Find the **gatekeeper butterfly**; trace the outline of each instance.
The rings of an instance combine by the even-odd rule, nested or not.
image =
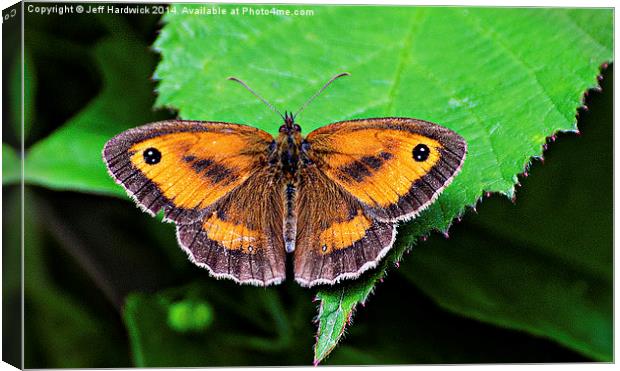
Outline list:
[[[152,215],[163,209],[164,220],[176,223],[178,243],[196,265],[206,268],[213,276],[261,286],[280,283],[286,276],[286,254],[293,253],[294,277],[302,286],[336,283],[343,279],[354,278],[377,265],[394,244],[397,222],[414,218],[434,201],[460,170],[465,158],[467,145],[463,138],[451,130],[423,120],[395,117],[359,119],[333,123],[313,131],[304,137],[295,117],[314,98],[343,73],[332,77],[295,115],[285,112],[277,138],[264,131],[245,125],[222,122],[171,120],[149,124],[125,131],[107,142],[103,150],[103,158],[111,175],[145,211]],[[276,112],[274,108],[239,79],[231,78],[244,86]]]

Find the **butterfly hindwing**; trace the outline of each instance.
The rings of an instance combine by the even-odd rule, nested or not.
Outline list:
[[[297,235],[294,259],[295,278],[302,286],[312,286],[318,284],[333,284],[343,279],[356,277],[368,269],[374,267],[393,245],[395,234],[395,228],[393,223],[382,222],[374,219],[366,213],[362,204],[344,191],[315,166],[311,165],[300,170],[300,182],[298,191],[296,211],[297,217]]]
[[[144,210],[154,214],[163,208],[167,219],[180,223],[190,223],[197,219],[215,203],[244,182],[264,162],[273,138],[269,133],[251,127],[227,123],[173,120],[150,124],[126,131],[116,136],[106,143],[103,152],[103,157],[110,173],[117,183],[121,184]]]
[[[281,182],[266,168],[249,177],[245,183],[228,194],[225,198],[214,205],[213,211],[205,214],[203,218],[190,224],[178,224],[177,229],[177,236],[180,244],[195,264],[207,268],[214,277],[221,278],[229,278],[241,283],[249,283],[262,286],[278,283],[285,279],[285,252],[282,236],[283,204]]]
[[[466,156],[466,142],[462,137],[448,129],[426,121],[404,118],[379,118],[345,121],[325,126],[310,133],[306,138],[308,157],[329,178],[366,206],[366,210],[378,219],[391,222],[412,218],[432,203],[460,170]]]

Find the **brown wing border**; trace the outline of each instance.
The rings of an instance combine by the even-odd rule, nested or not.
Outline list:
[[[229,279],[239,284],[247,284],[260,287],[264,287],[279,284],[286,280],[286,273],[282,276],[275,276],[272,278],[266,280],[262,280],[254,278],[246,279],[242,279],[230,272],[230,268],[226,273],[222,272],[218,272],[208,264],[197,260],[195,255],[190,248],[193,246],[188,246],[181,240],[181,228],[186,228],[191,226],[193,224],[176,225],[176,236],[178,244],[187,255],[189,260],[198,267],[206,269],[209,275],[217,279]],[[251,265],[252,256],[238,251],[230,251],[222,247],[215,241],[209,239],[210,249],[218,249],[215,253],[211,250],[210,254],[215,254],[226,259],[230,259],[230,257],[241,258],[247,258]]]
[[[386,224],[391,224],[392,230],[392,236],[390,242],[386,245],[381,247],[381,249],[373,260],[369,260],[354,272],[350,272],[340,273],[332,279],[319,278],[309,281],[295,276],[295,281],[299,283],[303,287],[308,287],[308,288],[320,285],[334,285],[339,283],[344,280],[353,280],[370,270],[376,268],[383,259],[392,249],[396,240],[397,232],[397,224],[389,222],[382,222]],[[342,255],[346,254],[355,249],[357,247],[352,246],[343,250],[332,253]],[[357,249],[363,248],[363,246],[359,246]],[[375,220],[375,222],[380,222],[380,221]]]

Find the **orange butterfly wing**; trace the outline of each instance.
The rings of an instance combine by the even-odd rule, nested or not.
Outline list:
[[[167,219],[181,223],[187,223],[197,219],[216,202],[242,183],[265,162],[273,137],[264,131],[247,126],[217,122],[183,121],[174,120],[151,124],[128,130],[116,136],[106,143],[103,152],[103,157],[111,175],[143,209],[153,215],[163,208]],[[156,156],[149,159],[149,150]]]
[[[413,218],[432,203],[460,170],[466,156],[467,146],[463,138],[451,130],[429,122],[406,118],[377,118],[338,122],[318,129],[310,133],[306,139],[309,146],[308,154],[312,162],[334,182],[364,204],[369,212],[379,220],[395,221]]]
[[[213,276],[230,278],[240,282],[264,285],[280,282],[285,276],[285,255],[282,239],[282,185],[272,186],[278,181],[266,168],[267,157],[272,150],[274,139],[267,133],[251,127],[226,123],[191,121],[166,121],[131,129],[112,138],[104,147],[103,157],[111,175],[143,209],[153,215],[163,208],[166,219],[177,223],[177,236],[180,244],[194,263],[209,270]]]
[[[393,245],[396,233],[395,224],[399,220],[412,218],[432,203],[460,170],[466,154],[466,142],[457,134],[445,128],[425,121],[402,118],[381,118],[340,122],[320,128],[310,133],[305,140],[306,166],[300,170],[300,183],[297,204],[298,225],[295,255],[295,279],[306,287],[324,283],[333,284],[342,279],[357,277],[365,271],[377,265]]]

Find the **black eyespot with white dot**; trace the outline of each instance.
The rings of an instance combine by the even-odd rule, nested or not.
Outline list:
[[[413,159],[418,162],[422,162],[427,160],[430,154],[430,150],[428,146],[424,144],[419,144],[414,147],[414,148],[412,152],[413,156]]]
[[[150,147],[152,148],[147,148],[143,153],[144,160],[147,164],[152,165],[154,165],[160,162],[162,156],[160,151],[155,148]]]

